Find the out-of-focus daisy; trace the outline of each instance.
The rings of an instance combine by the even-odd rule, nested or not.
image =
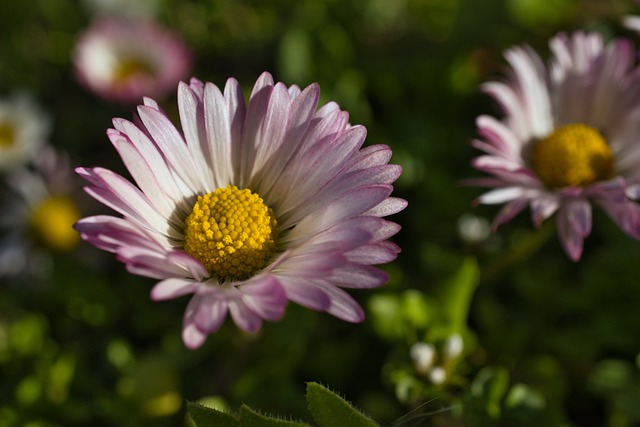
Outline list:
[[[324,311],[349,322],[363,321],[363,309],[341,288],[370,288],[385,284],[388,275],[371,265],[395,260],[400,248],[386,240],[400,229],[398,225],[381,218],[404,209],[406,201],[391,197],[392,184],[402,172],[400,166],[387,164],[392,151],[381,144],[362,148],[366,133],[365,127],[349,125],[348,114],[332,102],[317,110],[320,87],[315,83],[302,90],[274,82],[271,75],[265,72],[256,82],[247,105],[236,79],[229,79],[222,92],[214,85],[194,80],[178,85],[178,103],[182,132],[175,127],[152,99],[145,98],[134,123],[117,118],[108,135],[138,186],[104,168],[77,168],[77,172],[92,184],[85,191],[125,217],[98,216],[82,219],[76,226],[82,238],[100,248],[114,252],[130,272],[160,280],[150,292],[155,301],[193,294],[183,319],[183,340],[190,349],[200,346],[209,334],[220,328],[228,312],[239,327],[246,331],[258,331],[264,320],[279,321],[289,300],[315,310]]]
[[[151,21],[126,20],[113,18],[102,18],[96,20],[78,39],[73,56],[77,78],[86,87],[106,99],[122,102],[140,102],[143,96],[161,97],[174,88],[178,81],[185,77],[190,69],[192,60],[190,51],[177,35],[158,24]]]
[[[635,201],[640,195],[638,183],[640,154],[640,85],[638,70],[635,65],[636,50],[629,40],[619,39],[605,43],[600,35],[593,33],[577,33],[571,36],[560,34],[550,40],[552,59],[547,67],[530,47],[516,47],[508,50],[505,56],[511,67],[506,81],[485,83],[482,88],[500,104],[506,116],[501,120],[483,115],[477,119],[478,132],[484,140],[473,140],[473,146],[487,153],[473,160],[474,168],[494,175],[490,178],[474,180],[476,184],[495,188],[479,197],[478,202],[486,204],[505,204],[494,221],[494,227],[507,222],[529,205],[533,223],[537,226],[554,214],[561,243],[570,258],[577,261],[581,257],[584,238],[590,234],[592,222],[592,204],[601,207],[622,230],[634,238],[640,238],[640,208]]]
[[[47,116],[34,102],[27,94],[19,94],[12,97],[0,99],[0,170],[5,170],[25,165],[45,142],[50,130],[50,122]]]
[[[49,265],[47,253],[52,250],[59,251],[68,251],[73,249],[79,241],[78,235],[73,229],[73,225],[80,217],[80,212],[71,197],[72,185],[72,171],[67,156],[56,152],[50,145],[44,145],[36,154],[29,166],[12,170],[6,177],[7,187],[2,202],[0,226],[3,235],[0,241],[0,276],[13,276],[24,273],[40,275],[48,269]]]

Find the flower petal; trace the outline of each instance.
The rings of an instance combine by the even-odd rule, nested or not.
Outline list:
[[[156,301],[172,299],[195,292],[198,285],[191,280],[176,278],[171,278],[158,282],[152,289],[150,295],[151,299]]]
[[[578,261],[582,254],[584,238],[590,233],[591,225],[591,206],[587,201],[579,199],[564,204],[557,216],[557,224],[560,240],[565,251],[572,261]]]
[[[194,322],[197,328],[201,331],[208,334],[216,332],[222,325],[227,317],[228,309],[228,301],[221,295],[221,291],[202,294],[194,319]]]

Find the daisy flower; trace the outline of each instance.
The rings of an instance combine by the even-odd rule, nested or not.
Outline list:
[[[160,280],[151,291],[152,300],[164,300],[192,293],[183,321],[182,339],[188,348],[198,348],[209,335],[220,328],[228,313],[242,331],[259,331],[263,320],[276,321],[282,317],[288,300],[351,322],[363,321],[364,313],[358,303],[341,288],[373,288],[387,283],[388,275],[371,265],[395,260],[400,248],[386,240],[401,228],[381,217],[401,211],[407,202],[390,196],[393,183],[401,173],[400,166],[387,164],[392,154],[388,146],[378,145],[362,148],[366,133],[365,127],[349,125],[347,113],[331,102],[318,109],[319,87],[316,83],[302,90],[277,83],[266,72],[256,82],[247,105],[236,79],[229,79],[222,91],[212,84],[193,79],[178,86],[178,107],[182,131],[178,130],[154,101],[146,97],[133,122],[116,118],[107,134],[138,186],[104,168],[77,168],[77,172],[91,184],[85,190],[92,196],[124,216],[102,216],[84,218],[75,225],[84,240],[115,255],[132,273]]]
[[[30,97],[24,94],[20,94],[0,100],[0,170],[6,170],[25,165],[35,154],[46,141],[50,128],[50,122],[48,117],[34,102]]]
[[[573,261],[580,260],[583,248],[583,240],[591,233],[593,204],[602,208],[623,231],[635,239],[640,238],[640,209],[636,201],[640,195],[638,183],[640,154],[640,86],[638,70],[635,65],[636,50],[629,40],[619,39],[605,43],[600,35],[593,33],[576,33],[571,36],[560,34],[550,40],[551,60],[546,68],[539,56],[529,47],[510,48],[505,55],[510,67],[508,78],[502,82],[488,82],[481,88],[497,101],[506,116],[501,120],[484,115],[477,119],[478,132],[483,139],[473,141],[473,146],[487,153],[474,159],[472,166],[494,177],[474,180],[476,184],[495,188],[479,197],[478,202],[485,204],[505,204],[494,221],[494,228],[508,221],[529,205],[533,223],[537,226],[555,213],[558,234],[564,250]]]
[[[0,215],[0,229],[4,232],[0,241],[0,276],[16,276],[25,273],[37,276],[45,276],[50,265],[49,255],[50,251],[69,251],[75,248],[79,240],[78,234],[71,228],[80,217],[80,213],[71,195],[73,189],[72,180],[72,171],[69,160],[65,155],[57,152],[49,145],[44,145],[35,155],[29,165],[11,170],[5,177],[5,187]]]
[[[140,102],[143,96],[163,96],[174,87],[183,78],[190,69],[192,60],[190,52],[186,46],[176,35],[160,25],[151,21],[138,21],[104,17],[96,20],[91,27],[81,34],[77,41],[73,56],[76,74],[80,83],[103,98],[121,102]]]

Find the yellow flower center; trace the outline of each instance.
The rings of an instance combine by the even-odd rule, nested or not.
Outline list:
[[[36,207],[30,219],[30,224],[32,229],[37,237],[50,247],[60,250],[69,250],[73,248],[79,240],[79,235],[72,227],[75,222],[80,218],[80,213],[76,206],[69,198],[61,196],[55,196],[45,200]]]
[[[537,142],[533,148],[531,160],[533,168],[545,185],[552,188],[560,188],[570,186],[585,186],[597,181],[609,179],[614,173],[614,156],[604,137],[597,129],[581,124],[568,124],[558,128],[549,136]]]
[[[15,140],[15,130],[13,126],[9,124],[5,123],[0,123],[0,147],[8,147],[14,144]]]
[[[118,63],[114,73],[114,79],[119,85],[124,83],[133,76],[140,75],[153,76],[155,70],[149,63],[139,59],[140,58],[122,58]]]
[[[216,190],[203,196],[199,196],[190,214],[186,219],[184,251],[201,261],[211,274],[216,275],[221,281],[247,278],[265,266],[275,250],[276,227],[277,223],[273,212],[258,195],[247,189],[240,190],[235,186],[227,186]]]

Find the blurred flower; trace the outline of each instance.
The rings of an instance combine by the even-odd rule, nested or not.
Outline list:
[[[161,97],[174,88],[178,81],[185,77],[191,66],[191,54],[185,44],[173,33],[156,23],[149,21],[131,21],[112,18],[100,18],[78,38],[73,57],[77,78],[84,86],[106,99],[122,102],[140,102],[143,96]]]
[[[181,83],[177,91],[182,134],[152,100],[146,97],[134,123],[118,118],[107,133],[139,187],[104,168],[77,168],[77,172],[92,184],[85,191],[125,217],[98,216],[82,219],[76,226],[82,238],[100,248],[115,253],[131,273],[162,280],[150,291],[153,300],[163,300],[194,293],[185,313],[182,336],[187,347],[196,348],[205,341],[206,335],[219,329],[228,313],[244,331],[258,331],[264,320],[276,321],[282,317],[288,300],[351,322],[363,321],[364,313],[359,304],[340,288],[374,288],[387,282],[387,274],[370,265],[389,262],[396,258],[399,248],[386,240],[401,228],[381,217],[403,210],[407,202],[390,196],[392,184],[402,172],[400,166],[387,164],[392,152],[387,146],[379,145],[361,148],[366,136],[365,127],[348,125],[348,114],[331,101],[318,110],[319,86],[314,83],[302,91],[297,87],[276,83],[267,72],[256,81],[247,106],[237,80],[229,79],[222,93],[215,85],[192,79],[189,85]]]
[[[3,231],[3,236],[0,242],[0,276],[12,276],[27,272],[36,276],[46,274],[49,262],[47,254],[48,250],[69,251],[76,246],[79,239],[72,226],[80,217],[79,210],[70,197],[72,187],[71,180],[72,176],[68,158],[58,153],[50,145],[45,145],[38,151],[32,162],[33,169],[25,167],[13,170],[6,177],[8,189],[3,200],[0,227]]]
[[[0,99],[0,170],[5,170],[24,165],[32,158],[34,154],[46,141],[50,128],[50,122],[48,117],[34,102],[27,94],[19,94],[10,98]]]
[[[483,90],[493,97],[503,109],[506,117],[501,121],[489,116],[480,116],[477,121],[478,131],[484,140],[475,140],[472,145],[488,154],[477,157],[473,162],[474,167],[495,177],[474,180],[474,184],[496,188],[479,197],[478,202],[485,204],[506,204],[494,220],[494,228],[510,220],[527,206],[531,207],[533,223],[537,226],[556,212],[557,231],[568,257],[576,261],[581,257],[584,238],[591,234],[592,204],[600,206],[622,230],[634,238],[640,238],[640,208],[635,202],[640,196],[638,181],[640,154],[640,87],[638,69],[634,67],[635,49],[628,40],[618,39],[606,44],[598,34],[577,33],[570,37],[560,34],[549,41],[553,59],[546,68],[537,54],[530,47],[514,47],[504,54],[512,69],[506,82],[491,82],[483,85]]]

